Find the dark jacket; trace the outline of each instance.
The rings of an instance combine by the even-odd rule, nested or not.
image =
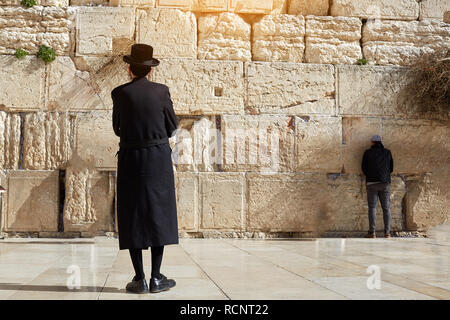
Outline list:
[[[366,182],[379,182],[390,183],[391,179],[390,175],[393,171],[393,160],[392,155],[389,149],[383,148],[385,147],[381,144],[375,144],[369,149],[365,151],[362,162],[362,170],[366,177]]]
[[[152,82],[143,77],[138,77],[129,82],[113,89],[111,95],[113,102],[113,115],[112,123],[115,134],[120,137],[121,148],[118,152],[117,177],[117,217],[120,249],[143,248],[178,243],[178,233],[176,199],[173,168],[171,155],[172,151],[168,142],[142,147],[126,148],[125,144],[139,143],[143,141],[163,140],[173,134],[177,127],[177,119],[175,115],[168,87],[162,84]]]

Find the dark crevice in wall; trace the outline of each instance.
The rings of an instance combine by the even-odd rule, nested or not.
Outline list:
[[[20,138],[19,153],[19,157],[18,170],[23,169],[23,162],[24,144],[24,130],[25,114],[23,113],[19,113],[20,117],[20,122],[21,120],[20,127]]]
[[[65,193],[65,186],[66,170],[59,170],[59,202],[58,223],[58,232],[64,232],[64,213]]]
[[[222,146],[222,139],[221,116],[216,114],[215,119],[217,133],[216,152],[217,152],[216,156],[217,162],[217,170],[218,172],[222,172]]]

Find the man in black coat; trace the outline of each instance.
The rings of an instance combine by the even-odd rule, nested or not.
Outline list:
[[[120,137],[120,148],[118,152],[117,179],[117,215],[119,239],[119,249],[129,249],[135,273],[134,279],[126,286],[127,292],[140,293],[149,292],[143,269],[142,249],[151,249],[152,266],[150,284],[150,292],[159,292],[175,286],[175,280],[166,278],[160,271],[164,245],[178,244],[177,212],[173,169],[171,156],[172,152],[168,140],[174,133],[178,124],[170,96],[169,88],[165,85],[148,81],[152,67],[159,65],[159,61],[153,57],[153,47],[143,44],[134,44],[129,55],[124,56],[123,60],[130,64],[128,70],[131,81],[113,89],[111,95],[113,102],[113,115],[112,123],[115,134]]]
[[[375,238],[376,218],[376,210],[378,199],[379,198],[383,212],[384,230],[385,238],[390,238],[390,222],[391,218],[390,207],[390,187],[391,179],[390,175],[393,171],[393,160],[392,155],[389,149],[384,148],[380,135],[374,135],[371,139],[371,148],[365,151],[362,162],[362,170],[366,177],[366,185],[368,205],[369,227],[368,238]]]

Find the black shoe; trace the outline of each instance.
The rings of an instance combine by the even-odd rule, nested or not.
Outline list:
[[[135,280],[135,276],[132,281],[127,284],[126,289],[127,292],[142,294],[143,293],[148,293],[148,286],[146,281],[145,278],[139,280]]]
[[[172,279],[168,279],[167,277],[162,274],[160,274],[158,278],[153,278],[153,276],[150,280],[150,291],[151,293],[155,293],[168,290],[176,285],[176,281]]]

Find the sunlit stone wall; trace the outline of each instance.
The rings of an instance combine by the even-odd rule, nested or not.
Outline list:
[[[112,105],[110,93],[114,87],[129,81],[122,55],[136,42],[151,44],[162,64],[153,70],[152,80],[169,85],[179,121],[179,131],[171,141],[176,179],[180,234],[186,236],[212,236],[255,237],[272,235],[305,236],[361,233],[368,229],[366,196],[360,162],[372,134],[381,134],[394,155],[395,169],[392,181],[392,227],[394,231],[425,230],[448,219],[450,212],[450,119],[448,114],[424,114],[409,90],[405,65],[418,56],[450,45],[449,0],[253,0],[38,0],[33,8],[22,7],[19,0],[0,0],[0,183],[7,191],[1,195],[1,231],[8,235],[25,234],[44,236],[91,236],[115,231],[115,189],[118,142],[111,125]],[[46,63],[35,55],[42,43],[56,50],[56,60]],[[14,54],[20,47],[30,54],[20,61]],[[357,65],[357,59],[368,59],[368,65]],[[377,229],[382,230],[382,217],[378,214]]]

